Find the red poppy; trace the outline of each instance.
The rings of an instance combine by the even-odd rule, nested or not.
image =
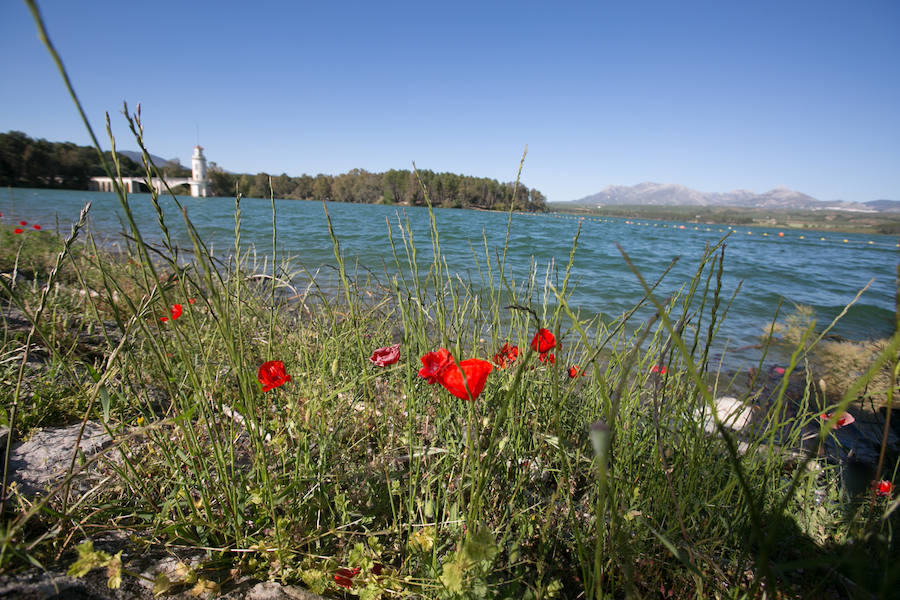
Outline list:
[[[22,226],[26,226],[28,224],[27,221],[23,221],[25,220],[21,221],[18,223]]]
[[[852,424],[855,420],[852,414],[844,412],[836,422],[835,429],[839,429],[845,426]],[[827,422],[829,420],[833,417],[833,413],[826,413],[821,415],[822,420]]]
[[[890,498],[892,494],[893,489],[893,485],[890,481],[884,480],[880,480],[880,481],[872,483],[876,496]]]
[[[574,365],[569,367],[568,371],[568,375],[570,378],[574,378],[578,376],[579,370],[577,365]]]
[[[268,361],[260,365],[257,376],[259,381],[263,387],[263,392],[279,387],[285,383],[291,381],[291,376],[286,373],[285,366],[282,361]]]
[[[453,395],[463,400],[475,400],[481,393],[485,386],[487,377],[493,368],[490,362],[475,358],[460,361],[458,369],[455,364],[443,371],[438,382]]]
[[[653,374],[665,375],[667,372],[667,367],[663,365],[653,365],[653,367],[649,371]]]
[[[14,234],[19,234],[23,233],[23,229],[19,228],[15,228],[14,230]]]
[[[425,378],[429,384],[439,383],[453,395],[461,399],[470,400],[476,399],[484,389],[487,377],[494,367],[487,361],[474,358],[462,361],[457,365],[448,350],[442,348],[435,352],[430,352],[420,358],[424,366],[418,372],[419,376]]]
[[[539,354],[539,361],[543,363],[547,362],[549,360],[549,364],[555,364],[555,355],[551,352],[543,352]]]
[[[783,367],[779,366],[775,366],[774,368],[773,366],[773,372],[777,375],[784,375],[786,371],[787,370]]]
[[[337,585],[348,589],[352,587],[353,583],[353,579],[360,571],[360,567],[356,567],[352,569],[341,568],[337,570],[334,575],[334,580]]]
[[[516,345],[511,346],[507,343],[505,343],[498,353],[493,356],[493,362],[500,368],[504,368],[516,360],[520,351]]]
[[[454,364],[453,359],[448,350],[442,348],[435,352],[429,352],[422,356],[420,359],[424,366],[419,370],[418,375],[426,379],[429,384],[433,384],[439,382],[440,373],[450,365]]]
[[[370,361],[376,365],[382,367],[396,363],[399,359],[400,355],[400,343],[391,346],[383,347],[376,349],[369,358]]]
[[[173,304],[170,310],[171,318],[173,320],[178,319],[183,313],[183,306],[180,304]],[[169,317],[162,317],[159,319],[163,322],[169,321]]]
[[[554,335],[548,330],[541,327],[535,335],[531,342],[531,348],[543,354],[556,346],[556,341]]]
[[[36,224],[32,227],[36,230],[40,230],[41,228],[41,226]]]
[[[196,302],[196,298],[189,298],[188,302],[192,305]]]

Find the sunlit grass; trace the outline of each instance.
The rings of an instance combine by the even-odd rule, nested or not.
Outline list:
[[[278,216],[272,207],[272,253],[242,249],[240,199],[235,202],[235,247],[224,260],[211,254],[185,214],[159,216],[154,229],[133,222],[126,194],[119,194],[132,242],[120,256],[44,235],[14,237],[15,251],[0,255],[4,272],[27,256],[35,275],[26,284],[3,280],[2,302],[23,311],[25,326],[6,329],[3,348],[4,408],[16,438],[38,425],[84,418],[101,422],[114,443],[90,463],[72,460],[94,485],[77,486],[68,477],[40,500],[13,494],[5,506],[0,544],[0,570],[65,561],[79,575],[102,565],[116,581],[137,553],[197,553],[199,565],[155,582],[158,592],[189,588],[209,594],[245,577],[290,582],[331,596],[451,598],[819,597],[826,588],[888,596],[899,578],[893,566],[897,501],[872,495],[853,499],[842,491],[840,468],[815,454],[795,456],[804,436],[826,437],[815,385],[800,399],[785,396],[787,378],[806,367],[804,331],[770,408],[738,437],[723,424],[713,401],[731,391],[728,376],[717,377],[708,352],[736,291],[723,289],[724,248],[714,245],[697,261],[695,276],[669,299],[656,296],[656,282],[642,282],[655,316],[640,320],[635,310],[610,320],[580,318],[570,302],[577,233],[565,265],[533,265],[526,279],[512,279],[502,240],[489,240],[473,256],[479,280],[469,281],[449,269],[441,254],[440,225],[432,211],[429,240],[415,240],[407,220],[388,225],[395,260],[382,274],[358,274],[339,244],[341,231],[331,231],[336,263],[324,283],[289,257],[276,256]],[[493,358],[505,344],[520,349],[515,361],[492,370],[478,398],[466,401],[418,376],[423,355],[445,347],[456,360]],[[898,369],[896,333],[832,408],[841,412],[883,365]],[[110,531],[126,534],[121,558],[80,543]],[[175,247],[167,234],[171,217],[185,221],[192,240],[191,254]],[[381,367],[368,360],[375,349],[399,343],[399,360]],[[531,340],[544,328],[556,341],[543,360]],[[141,118],[125,109],[132,131],[143,149]],[[60,414],[51,413],[63,391],[70,403]],[[432,248],[426,261],[416,250],[423,242]],[[882,476],[893,479],[896,464],[886,464]],[[78,348],[92,334],[90,353]]]

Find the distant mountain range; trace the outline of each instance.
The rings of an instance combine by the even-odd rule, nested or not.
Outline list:
[[[142,164],[142,155],[140,151],[118,150],[117,154],[125,156],[139,164]],[[153,154],[149,154],[150,158],[157,167],[161,167],[166,166],[173,161],[179,159],[167,159]]]
[[[861,203],[837,200],[831,201],[822,201],[805,194],[780,186],[762,194],[758,194],[747,190],[737,190],[729,192],[701,192],[681,185],[646,182],[631,186],[608,186],[599,192],[577,200],[572,200],[574,204],[599,206],[608,205],[699,206],[728,206],[769,209],[841,210],[859,212],[900,212],[900,200],[877,200]]]

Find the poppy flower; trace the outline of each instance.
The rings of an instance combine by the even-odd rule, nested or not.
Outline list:
[[[360,571],[359,566],[352,569],[341,568],[336,571],[333,578],[336,584],[347,589],[351,588],[353,584],[353,579]]]
[[[257,376],[259,381],[263,387],[263,392],[279,387],[285,383],[291,381],[291,376],[286,373],[285,366],[282,361],[268,361],[260,365]]]
[[[663,365],[653,365],[650,370],[651,374],[655,374],[664,375],[667,373],[667,367]]]
[[[541,352],[538,357],[540,362],[545,363],[549,360],[549,364],[555,364],[555,355],[551,352]]]
[[[774,368],[773,366],[773,372],[777,375],[784,375],[786,371],[787,370],[783,367],[779,366],[775,366]]]
[[[490,362],[475,358],[460,361],[458,368],[454,363],[441,374],[439,383],[453,395],[464,400],[474,400],[480,395],[485,386],[488,374],[492,371],[493,367]]]
[[[457,365],[448,350],[442,348],[435,352],[429,352],[421,357],[422,367],[417,374],[425,379],[430,384],[439,383],[453,395],[461,399],[472,400],[478,397],[483,390],[488,375],[494,367],[487,361],[475,358],[464,360]]]
[[[15,228],[14,230],[14,234],[19,234],[23,233],[23,229],[19,228]]]
[[[577,365],[573,365],[568,368],[568,375],[570,378],[574,378],[578,376],[578,371],[579,373],[578,367]]]
[[[189,300],[188,301],[190,305],[192,305],[196,302],[196,298],[189,298]]]
[[[871,483],[876,495],[876,496],[890,498],[892,494],[893,489],[893,485],[890,481],[884,480],[879,480],[881,481]]]
[[[855,420],[852,414],[844,412],[836,422],[835,429],[839,429],[845,426],[852,424]],[[821,415],[821,418],[826,422],[833,417],[833,413],[826,413]]]
[[[400,343],[391,346],[383,347],[376,349],[369,358],[370,361],[376,365],[382,367],[396,363],[399,359],[400,355]]]
[[[520,351],[516,345],[511,346],[507,343],[505,343],[498,353],[493,356],[493,362],[500,368],[504,368],[516,360]]]
[[[34,226],[33,224],[33,229],[38,230],[42,229],[41,228],[41,226],[36,224]]]
[[[180,304],[173,304],[170,310],[171,317],[172,321],[178,319],[183,313],[183,306]],[[162,317],[159,319],[163,322],[169,321],[169,317]]]
[[[438,383],[440,373],[450,365],[454,364],[453,359],[448,350],[442,348],[435,352],[429,352],[422,356],[420,359],[424,366],[419,370],[418,375],[426,379],[429,384]]]
[[[22,226],[26,226],[28,224],[27,221],[23,221],[25,220],[21,221],[18,223]]]
[[[556,346],[556,341],[554,335],[548,330],[544,328],[540,328],[531,341],[531,348],[542,354],[547,352]]]

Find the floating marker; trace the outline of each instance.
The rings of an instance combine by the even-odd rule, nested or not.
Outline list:
[[[845,243],[848,243],[848,239],[843,239],[844,244]]]
[[[869,242],[868,240],[868,244],[870,244],[870,245],[874,243],[874,242],[870,240]]]
[[[802,235],[798,237],[800,238],[798,239],[804,239],[806,238]]]
[[[821,241],[825,241],[826,238],[825,237],[821,237],[820,240]]]
[[[783,232],[779,232],[778,235],[778,237],[784,237],[784,233]]]
[[[767,232],[763,232],[763,236],[767,236],[768,234]]]

